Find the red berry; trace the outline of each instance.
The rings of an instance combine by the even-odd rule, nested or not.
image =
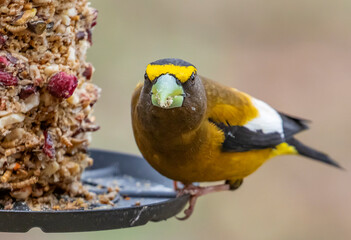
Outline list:
[[[5,72],[1,70],[0,71],[0,85],[7,86],[16,86],[18,82],[18,81],[17,77],[15,77],[11,74],[7,72]]]
[[[37,87],[36,87],[32,85],[28,85],[23,88],[22,89],[19,94],[19,98],[23,100],[27,98],[33,94],[37,91]]]
[[[94,16],[93,19],[91,26],[91,28],[92,28],[97,25],[98,10],[95,9],[93,13]]]
[[[6,67],[9,63],[6,57],[4,56],[0,56],[0,68],[2,68],[2,69]]]
[[[54,145],[54,143],[51,136],[47,130],[45,130],[44,133],[45,142],[43,148],[43,152],[50,158],[54,158],[55,154],[55,149],[53,145]]]
[[[85,69],[83,73],[81,74],[88,80],[90,80],[92,76],[93,70],[92,66],[89,64]]]
[[[52,76],[49,83],[48,84],[47,88],[50,94],[58,98],[69,98],[73,93],[77,86],[78,80],[77,82],[77,77],[73,75],[71,75],[65,72],[59,72]]]

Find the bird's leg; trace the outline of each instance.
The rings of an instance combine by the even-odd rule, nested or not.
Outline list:
[[[185,216],[181,218],[177,217],[178,220],[185,220],[189,218],[192,214],[198,197],[211,193],[231,190],[231,184],[226,182],[225,184],[218,185],[205,187],[195,186],[191,184],[189,185],[184,185],[186,186],[182,189],[178,191],[178,196],[181,196],[185,194],[189,194],[190,196],[189,202],[189,206],[184,212]]]
[[[178,184],[178,182],[177,181],[173,181],[174,192],[175,190],[176,192],[179,191]]]

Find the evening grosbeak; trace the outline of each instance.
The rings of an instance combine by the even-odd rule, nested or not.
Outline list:
[[[252,173],[270,158],[280,155],[289,154],[297,154],[338,167],[340,166],[326,155],[305,145],[293,137],[295,134],[308,128],[307,121],[278,112],[266,103],[234,88],[227,87],[199,75],[195,66],[181,59],[168,58],[159,60],[149,64],[146,69],[144,82],[137,85],[132,98],[132,123],[135,140],[144,158],[161,174],[173,180],[182,182],[185,186],[179,193],[184,194],[190,194],[189,207],[185,212],[184,220],[190,216],[194,208],[197,197],[212,192],[237,189],[241,184],[244,178]],[[225,184],[214,186],[202,187],[191,185],[195,182],[221,181],[225,179]]]

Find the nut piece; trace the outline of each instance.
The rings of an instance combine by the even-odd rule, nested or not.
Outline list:
[[[65,11],[65,12],[69,17],[73,17],[77,15],[77,12],[75,8],[73,8],[75,7],[71,8]]]
[[[59,72],[51,77],[50,81],[47,87],[50,94],[58,98],[69,98],[73,93],[77,86],[78,82],[77,77],[73,75],[70,75],[65,72]]]
[[[30,186],[26,186],[28,187],[25,187],[21,189],[14,191],[10,193],[11,196],[17,199],[23,200],[28,198],[31,195],[32,191],[32,187]]]
[[[21,111],[24,113],[26,113],[32,109],[38,106],[40,102],[39,94],[37,93],[38,94],[34,94],[30,95],[27,99],[26,98],[22,106]]]
[[[28,10],[32,9],[32,3],[26,3],[23,8],[24,10]]]
[[[23,128],[16,128],[7,135],[6,134],[5,140],[3,144],[7,142],[10,142],[18,140],[23,138],[26,132]]]
[[[40,35],[44,32],[47,26],[47,25],[44,21],[40,20],[36,21],[33,21],[28,23],[28,29],[32,32],[37,34]]]
[[[23,121],[25,117],[25,115],[21,114],[11,114],[4,117],[0,118],[0,129],[2,129],[6,127],[7,126],[11,125],[15,123],[18,123]]]
[[[59,66],[57,64],[53,64],[48,66],[44,69],[44,73],[48,76],[52,76],[51,75],[58,72],[59,70]]]
[[[68,59],[67,57],[68,62],[73,63],[76,61],[76,52],[74,48],[70,46],[68,49]]]
[[[51,163],[47,165],[47,167],[43,170],[42,175],[45,176],[49,177],[53,175],[55,173],[60,169],[60,165],[56,162],[51,162]]]

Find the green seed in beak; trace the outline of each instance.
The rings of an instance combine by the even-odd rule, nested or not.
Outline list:
[[[152,93],[152,104],[155,106],[167,109],[179,107],[181,107],[183,103],[184,97],[184,91],[182,86],[177,84],[176,80],[172,75],[166,74],[158,78],[156,83],[153,86],[151,91]]]

